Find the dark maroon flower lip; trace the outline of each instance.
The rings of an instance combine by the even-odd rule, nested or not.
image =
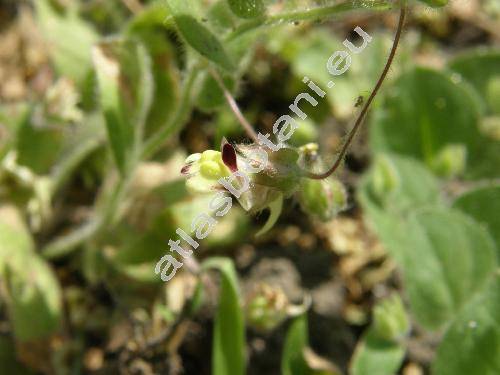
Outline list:
[[[181,169],[180,173],[184,175],[188,175],[189,174],[189,170],[192,164],[193,163],[189,163],[187,164],[181,168]]]
[[[222,140],[221,147],[222,159],[224,164],[229,168],[231,172],[234,172],[238,170],[237,163],[237,158],[235,149],[224,137]]]

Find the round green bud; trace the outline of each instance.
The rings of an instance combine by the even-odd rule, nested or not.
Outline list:
[[[406,335],[409,330],[409,321],[402,301],[399,295],[395,294],[381,302],[375,306],[373,314],[373,328],[378,337],[391,341],[395,341]]]
[[[287,316],[287,310],[289,305],[287,297],[280,288],[274,288],[266,284],[262,284],[251,295],[246,304],[245,308],[247,323],[254,328],[261,331],[271,331],[284,321]]]
[[[440,176],[448,178],[455,177],[463,173],[466,167],[466,150],[465,145],[455,144],[453,145],[447,145],[437,154],[432,162],[431,166],[434,172]]]
[[[347,201],[347,194],[343,185],[337,180],[330,177],[323,180],[304,179],[302,183],[301,190],[299,194],[299,201],[303,210],[307,213],[322,220],[329,220],[345,208]]]
[[[491,110],[496,114],[500,114],[500,76],[494,76],[488,80],[486,92],[486,96],[488,104]]]
[[[294,133],[289,141],[290,144],[297,147],[303,145],[307,143],[316,141],[318,137],[318,130],[314,122],[309,119],[302,120],[298,118],[297,122],[298,126]]]
[[[381,199],[389,195],[398,189],[401,183],[398,171],[389,158],[385,156],[378,156],[375,161],[372,173],[371,186],[373,194],[378,198]]]
[[[483,118],[480,123],[480,128],[483,134],[484,134],[488,137],[496,141],[500,141],[500,116],[489,116]]]

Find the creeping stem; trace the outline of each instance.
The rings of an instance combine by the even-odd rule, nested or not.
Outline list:
[[[306,177],[320,180],[329,177],[340,165],[348,149],[365,118],[368,110],[386,77],[393,62],[399,43],[403,27],[406,14],[406,6],[404,0],[402,0],[399,21],[394,41],[388,58],[384,68],[375,86],[368,99],[365,103],[356,120],[354,125],[335,162],[326,172],[318,174],[310,172],[306,172]]]

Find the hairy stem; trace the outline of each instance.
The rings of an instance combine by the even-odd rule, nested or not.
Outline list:
[[[368,99],[365,103],[356,120],[353,127],[336,160],[334,163],[326,172],[318,174],[310,172],[307,172],[306,177],[320,180],[329,177],[340,165],[348,149],[367,114],[369,108],[377,94],[389,71],[394,59],[399,43],[403,27],[406,14],[406,7],[404,0],[401,4],[400,15],[397,29],[394,41],[388,58],[384,68],[375,86]]]
[[[256,133],[252,126],[244,116],[235,100],[231,94],[227,89],[222,79],[217,71],[213,68],[209,68],[210,73],[213,77],[222,91],[231,109],[238,121],[242,126],[249,137],[255,142],[257,142],[258,138]]]
[[[335,5],[325,6],[321,6],[304,10],[281,13],[273,15],[260,17],[246,22],[240,25],[229,34],[226,38],[227,43],[237,38],[246,33],[261,27],[267,27],[290,23],[305,21],[313,21],[333,16],[334,15],[354,10],[365,9],[369,10],[378,9],[383,10],[387,9],[391,6],[390,2],[383,0],[365,1],[367,0],[360,0],[356,1],[346,1]]]
[[[110,199],[106,200],[101,210],[94,209],[97,211],[93,217],[79,226],[72,229],[44,246],[41,250],[41,255],[48,259],[56,259],[67,255],[78,248],[82,244],[97,235],[106,228],[115,224],[117,220],[116,214],[119,205],[126,193],[132,178],[132,174],[125,178],[118,180],[111,190]],[[98,203],[102,199],[102,195],[97,200]]]
[[[100,216],[90,220],[79,227],[49,243],[41,251],[41,255],[47,259],[53,259],[62,257],[70,253],[81,244],[90,238],[92,238],[102,225],[102,219]]]
[[[113,192],[110,199],[103,208],[97,212],[93,218],[59,237],[49,243],[41,250],[41,254],[48,259],[63,257],[76,249],[84,242],[94,237],[108,226],[113,224],[117,220],[116,213],[120,202],[127,193],[130,181],[133,175],[133,167],[125,177],[117,181],[112,189]],[[179,131],[186,122],[191,110],[191,104],[193,87],[199,72],[200,64],[195,62],[188,70],[185,78],[180,102],[177,110],[172,119],[154,135],[150,138],[141,151],[140,158],[146,159],[155,154],[164,143],[166,139]],[[67,165],[62,170],[57,172],[59,174],[57,188],[64,182],[66,175],[66,170],[79,160],[69,160]]]

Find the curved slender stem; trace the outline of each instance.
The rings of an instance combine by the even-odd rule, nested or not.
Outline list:
[[[256,132],[240,110],[238,105],[232,95],[227,89],[222,79],[217,71],[209,66],[210,75],[211,74],[223,92],[224,96],[230,107],[235,116],[244,129],[247,134],[254,142],[258,142],[258,137]]]
[[[363,122],[370,106],[378,92],[388,73],[393,62],[400,39],[406,14],[406,3],[402,0],[400,11],[399,21],[394,41],[388,58],[384,68],[375,86],[368,99],[365,103],[356,120],[354,125],[335,162],[326,172],[318,174],[310,172],[305,173],[307,178],[320,180],[329,177],[340,165],[346,153],[356,134]]]

